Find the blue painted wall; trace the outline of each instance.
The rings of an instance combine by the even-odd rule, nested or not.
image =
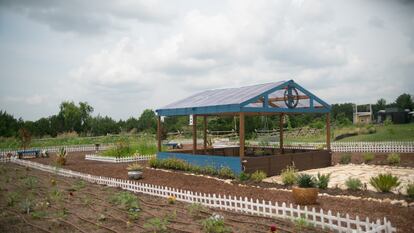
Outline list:
[[[191,164],[201,166],[213,166],[217,168],[224,167],[228,167],[233,170],[236,174],[240,174],[241,172],[241,165],[240,158],[238,157],[221,156],[205,155],[197,155],[180,153],[162,152],[157,152],[157,159],[175,158],[184,160],[190,163]]]

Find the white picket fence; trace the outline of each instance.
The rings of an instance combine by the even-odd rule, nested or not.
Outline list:
[[[407,142],[397,141],[390,141],[386,142],[335,142],[331,143],[331,150],[334,152],[366,152],[389,153],[395,152],[400,153],[414,153],[414,142],[412,141]],[[289,142],[284,144],[284,148],[299,149],[316,149],[325,146],[326,148],[326,143],[320,142],[308,142],[310,143],[302,142]],[[277,147],[280,144],[276,143],[276,144]]]
[[[261,216],[284,218],[294,220],[292,219],[302,218],[315,225],[324,228],[328,228],[336,232],[357,232],[380,233],[389,233],[396,232],[396,228],[392,227],[391,222],[384,218],[383,220],[371,221],[367,218],[361,221],[358,216],[353,220],[347,213],[345,216],[338,213],[334,214],[329,210],[327,212],[321,209],[317,212],[315,208],[309,209],[307,207],[295,206],[291,204],[281,203],[255,199],[244,197],[240,197],[201,193],[168,187],[142,183],[129,180],[118,179],[92,175],[54,167],[33,162],[12,158],[11,162],[24,166],[33,168],[63,176],[79,178],[89,182],[115,187],[119,187],[125,190],[161,197],[165,197],[174,196],[179,201],[191,203],[199,203],[209,207],[244,213]]]
[[[78,152],[95,151],[96,149],[95,145],[89,144],[91,145],[82,145],[64,146],[44,147],[34,147],[26,149],[28,150],[41,150],[39,151],[45,150],[53,153],[58,152],[60,148],[64,147],[65,148],[67,152]],[[21,151],[20,150],[10,149],[0,149],[0,156],[4,156],[8,154],[15,155],[17,155],[17,151]],[[103,144],[105,145],[100,145],[99,147],[99,151],[106,150],[114,145],[112,144]]]
[[[112,157],[102,156],[90,154],[86,154],[85,157],[86,160],[100,161],[102,162],[121,163],[129,162],[144,161],[150,160],[152,158],[156,156],[157,155],[138,155],[127,157],[120,157],[122,158],[116,157]]]

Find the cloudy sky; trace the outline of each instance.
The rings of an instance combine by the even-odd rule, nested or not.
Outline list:
[[[191,1],[179,0],[151,1],[129,0],[124,1],[76,0],[70,1],[40,0],[36,1],[0,0],[0,108],[19,117],[30,120],[57,113],[60,102],[64,100],[87,101],[96,109],[94,114],[109,115],[116,119],[137,116],[145,108],[155,109],[201,90],[293,79],[330,103],[346,102],[373,103],[380,97],[392,102],[401,92],[414,93],[414,4],[409,1],[266,1],[259,0],[245,1]]]

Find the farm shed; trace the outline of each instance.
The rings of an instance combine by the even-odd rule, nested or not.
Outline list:
[[[175,102],[156,110],[158,117],[158,127],[157,131],[158,145],[157,157],[162,159],[173,157],[185,160],[193,164],[199,165],[227,166],[237,173],[242,171],[251,172],[258,170],[263,170],[269,175],[277,174],[288,165],[294,163],[297,168],[301,170],[322,167],[331,165],[330,146],[330,105],[325,102],[292,80],[234,88],[207,90]],[[301,114],[303,113],[321,113],[326,114],[326,150],[300,150],[284,148],[283,137],[283,117],[287,114]],[[279,114],[280,137],[279,148],[245,146],[245,117],[255,115],[274,115]],[[192,150],[176,149],[161,152],[161,136],[162,124],[161,117],[180,116],[192,116],[193,120],[192,131]],[[225,147],[215,148],[207,146],[207,118],[211,116],[226,116],[235,116],[239,118],[239,145],[235,147]],[[197,120],[200,116],[203,120],[203,148],[197,148]],[[256,150],[266,151],[261,155],[257,155]]]

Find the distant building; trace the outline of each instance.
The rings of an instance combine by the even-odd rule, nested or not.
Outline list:
[[[358,105],[354,105],[353,123],[356,124],[368,124],[372,123],[373,115],[372,110],[372,106],[370,105],[368,105],[368,112],[366,108],[367,107],[365,104],[365,110],[363,107],[362,109],[366,111],[360,111],[358,109]],[[361,110],[361,108],[359,109]]]
[[[398,124],[409,123],[411,120],[413,115],[411,114],[409,109],[401,110],[400,110],[397,108],[386,108],[385,110],[381,110],[378,112],[377,121],[378,123],[382,123],[386,120],[388,119],[392,121],[394,124]]]

